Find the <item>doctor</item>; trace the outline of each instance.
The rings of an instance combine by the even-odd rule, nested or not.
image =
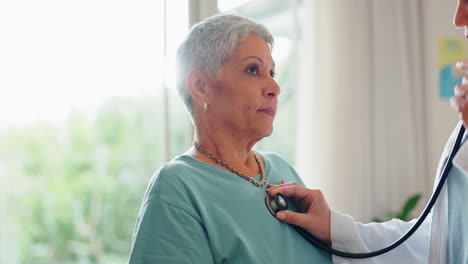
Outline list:
[[[454,159],[454,165],[451,169],[446,183],[432,212],[414,235],[403,244],[391,251],[377,257],[366,259],[349,259],[333,256],[333,263],[451,263],[468,263],[468,144],[463,144]],[[288,223],[303,227],[316,237],[332,245],[336,249],[349,252],[367,252],[379,249],[387,246],[399,238],[414,224],[415,220],[406,222],[396,219],[383,223],[376,223],[364,224],[356,222],[351,217],[330,209],[322,193],[318,190],[311,190],[296,183],[286,183],[279,185],[269,185],[268,194],[272,195],[280,193],[286,196],[294,197],[302,213],[297,213],[290,211],[284,211],[277,214],[277,218]],[[447,143],[439,164],[437,174],[437,181],[440,176],[460,126],[464,125],[468,129],[468,77],[464,76],[462,84],[455,86],[455,96],[451,98],[452,106],[459,114],[462,121],[455,128]],[[468,39],[468,0],[458,0],[454,21],[454,25],[459,28],[464,28],[464,34]],[[456,64],[457,69],[464,72],[468,71],[468,59]]]

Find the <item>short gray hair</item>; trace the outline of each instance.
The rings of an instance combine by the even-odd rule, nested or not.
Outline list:
[[[187,75],[191,69],[197,69],[206,73],[211,77],[215,77],[223,65],[230,57],[238,44],[251,34],[256,34],[264,39],[271,49],[274,42],[273,38],[269,31],[262,25],[242,16],[231,14],[224,14],[211,17],[193,26],[188,34],[179,47],[177,53],[177,88],[180,95],[189,112],[193,115],[193,101],[186,84]]]

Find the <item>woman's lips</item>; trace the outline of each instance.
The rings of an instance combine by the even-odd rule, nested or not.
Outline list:
[[[275,116],[276,112],[276,109],[272,108],[267,108],[258,110],[259,111],[266,114],[270,116]]]

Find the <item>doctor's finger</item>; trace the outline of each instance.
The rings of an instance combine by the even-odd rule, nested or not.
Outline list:
[[[468,89],[468,85],[466,84],[459,84],[455,86],[454,93],[455,96],[464,96],[466,97]]]
[[[281,211],[277,213],[276,217],[281,220],[290,224],[301,226],[305,226],[310,223],[310,216],[308,216],[302,213],[298,213],[293,211],[285,210],[286,211]]]
[[[464,59],[466,60],[463,60],[456,62],[455,67],[458,68],[464,69],[468,69],[468,59]]]
[[[296,182],[288,182],[288,183],[283,180],[282,180],[280,184],[279,185],[269,184],[268,183],[268,188],[267,190],[279,188],[287,186],[294,186],[292,185],[299,186],[304,186]]]
[[[461,112],[464,107],[466,103],[466,98],[465,98],[461,96],[452,96],[450,100],[452,107],[455,108],[456,111]]]
[[[288,185],[300,185],[300,184],[294,181],[288,182],[284,181],[286,180],[282,180],[281,179],[280,184],[268,184],[268,186],[273,186]]]
[[[278,190],[282,189],[287,191],[289,188],[294,187],[301,187],[305,188],[305,186],[301,185],[296,182],[291,182],[289,183],[282,183],[278,185],[273,185],[269,184],[268,187],[270,188],[266,189],[266,193],[267,192],[271,193],[270,192],[274,194],[278,193]],[[280,193],[283,194],[285,193]]]
[[[295,187],[304,187],[304,188],[306,187],[296,182],[290,182],[288,183],[283,183],[277,186],[276,188],[280,189],[283,188],[286,190],[288,190],[288,188]]]
[[[463,73],[464,75],[462,79],[462,84],[468,84],[468,76],[465,74],[467,73],[466,70],[467,72],[466,68]]]
[[[285,222],[291,224],[304,228],[318,238],[330,244],[330,219],[326,217],[320,216],[314,216],[309,214],[299,213],[293,211],[285,210],[286,211],[281,211],[277,213],[276,217],[280,220]]]
[[[301,185],[293,185],[289,186],[285,186],[269,190],[268,193],[271,197],[279,193],[286,197],[292,197],[300,199],[303,199],[308,197],[311,198],[315,197],[317,194],[316,190],[312,190],[305,187]]]

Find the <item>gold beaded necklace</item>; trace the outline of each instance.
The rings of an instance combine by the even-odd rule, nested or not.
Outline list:
[[[258,154],[254,152],[254,157],[260,169],[261,173],[261,180],[259,181],[255,180],[253,177],[249,177],[242,173],[236,170],[223,161],[217,158],[212,154],[202,147],[196,142],[194,142],[194,145],[197,150],[208,157],[209,158],[216,163],[222,166],[231,172],[235,174],[257,186],[263,186],[266,180],[266,175],[264,170],[264,166],[262,161]]]

